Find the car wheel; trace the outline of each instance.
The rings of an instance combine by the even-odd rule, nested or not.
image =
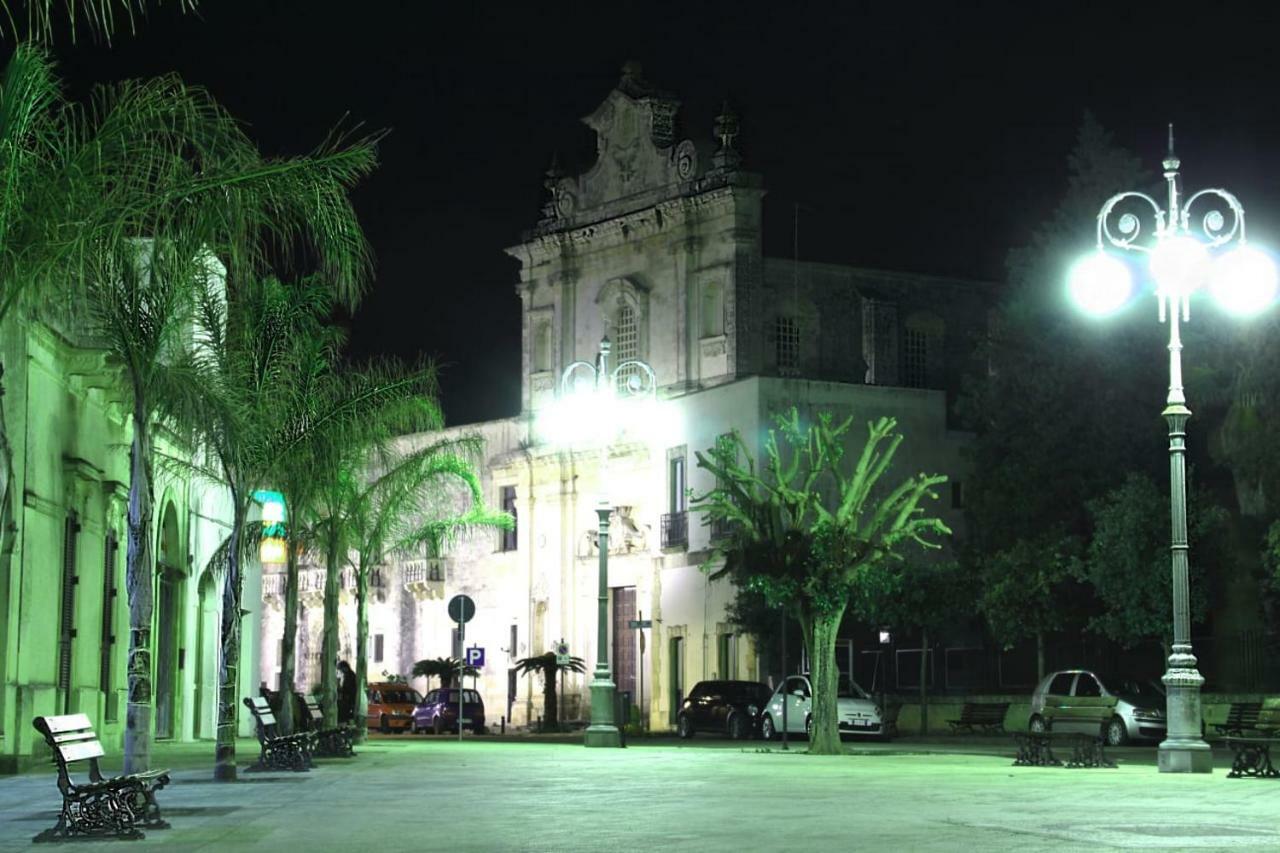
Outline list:
[[[1117,716],[1112,718],[1106,725],[1104,730],[1104,734],[1106,745],[1111,746],[1122,746],[1128,743],[1129,736],[1123,719]]]
[[[692,722],[687,714],[682,714],[678,717],[677,726],[677,733],[681,739],[690,739],[694,734],[694,728]]]
[[[762,738],[767,741],[775,739],[777,734],[771,715],[766,714],[762,720],[761,726]]]
[[[729,726],[730,738],[737,740],[744,740],[749,739],[751,732],[750,721],[745,713],[736,713],[731,717]]]
[[[443,723],[440,717],[437,716],[433,718],[432,728],[434,734],[439,735],[444,734],[444,728]]]
[[[384,734],[390,734],[389,718],[385,715],[380,716],[379,731]]]
[[[812,714],[806,718],[805,729],[806,737],[811,740],[813,735],[813,721]]]
[[[1033,715],[1030,719],[1028,727],[1029,732],[1033,734],[1044,734],[1047,730],[1047,729],[1044,719],[1038,715]]]

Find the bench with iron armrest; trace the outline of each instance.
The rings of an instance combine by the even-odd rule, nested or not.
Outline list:
[[[1213,724],[1215,730],[1220,734],[1241,736],[1247,731],[1254,729],[1262,706],[1262,702],[1233,702],[1230,706],[1226,720],[1222,723]]]
[[[33,727],[43,735],[58,769],[58,785],[63,801],[56,825],[36,836],[32,841],[47,841],[75,836],[108,835],[130,838],[143,838],[138,826],[150,828],[167,828],[155,799],[155,793],[169,782],[169,770],[152,770],[108,778],[102,775],[97,761],[105,752],[86,715],[80,714],[38,717],[33,720]],[[88,781],[78,783],[71,778],[70,764],[88,763]]]
[[[963,729],[972,733],[980,730],[985,733],[1004,733],[1004,720],[1009,706],[1009,702],[989,703],[976,703],[965,702],[959,718],[946,721],[951,726],[953,735]]]
[[[1223,740],[1233,750],[1233,763],[1228,778],[1236,778],[1247,776],[1261,778],[1280,778],[1280,772],[1271,763],[1270,750],[1273,745],[1280,744],[1280,697],[1267,699],[1262,703],[1251,731],[1238,735],[1230,735]]]
[[[356,755],[353,748],[356,731],[352,726],[340,726],[328,729],[324,728],[324,715],[317,697],[313,694],[298,697],[306,709],[304,720],[308,730],[314,737],[314,755],[326,757],[352,757]]]
[[[266,699],[259,697],[245,697],[244,704],[248,707],[256,722],[256,731],[261,750],[258,763],[251,770],[282,770],[307,771],[312,765],[311,757],[314,737],[308,731],[283,736],[277,732],[275,718]]]
[[[1019,766],[1101,767],[1114,768],[1115,764],[1105,756],[1104,726],[1115,716],[1116,697],[1071,697],[1049,695],[1042,713],[1045,724],[1044,732],[1014,733],[1014,739],[1018,746],[1018,754],[1013,763]],[[1088,730],[1082,733],[1053,731],[1054,725],[1063,723],[1081,725]],[[1072,750],[1070,758],[1064,763],[1054,754],[1054,744],[1069,746]]]

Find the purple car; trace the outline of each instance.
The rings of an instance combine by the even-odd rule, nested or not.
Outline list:
[[[459,690],[455,688],[443,688],[430,691],[423,700],[414,708],[410,725],[412,734],[430,730],[436,734],[458,731]],[[471,689],[462,689],[462,727],[470,729],[477,734],[485,734],[485,723],[483,702],[478,692]]]

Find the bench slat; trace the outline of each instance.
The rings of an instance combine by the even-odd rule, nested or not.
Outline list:
[[[101,743],[95,739],[91,741],[82,741],[59,745],[54,748],[61,754],[63,761],[69,763],[94,758],[103,757],[105,753]]]
[[[79,741],[92,740],[98,739],[94,731],[90,730],[86,730],[59,734],[54,734],[46,738],[58,744],[70,743]]]
[[[83,730],[92,728],[87,714],[78,713],[69,715],[47,716],[37,718],[43,721],[45,728],[49,733],[54,734],[75,730]]]

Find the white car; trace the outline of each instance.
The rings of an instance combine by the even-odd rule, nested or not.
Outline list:
[[[810,734],[812,726],[812,685],[806,676],[791,676],[784,680],[770,697],[761,715],[761,735],[767,741],[780,735],[783,724],[783,701],[787,702],[786,724],[788,733],[801,733]],[[880,710],[872,698],[855,682],[842,676],[837,696],[838,726],[841,735],[851,734],[878,735],[884,734]]]

